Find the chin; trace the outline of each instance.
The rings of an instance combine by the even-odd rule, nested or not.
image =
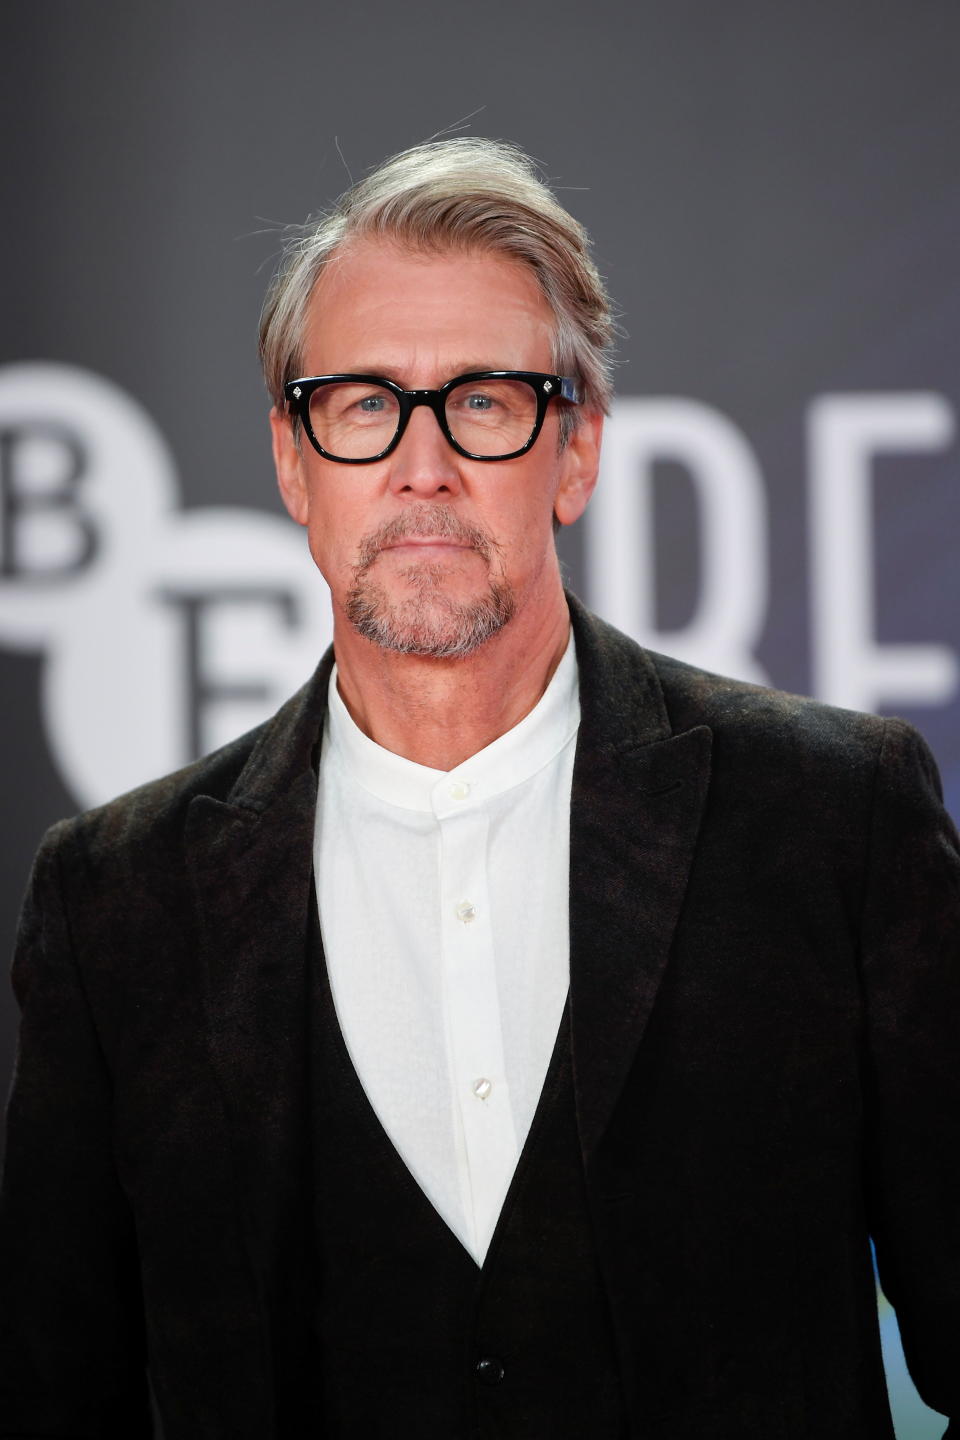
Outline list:
[[[473,598],[455,599],[434,583],[427,587],[422,581],[430,579],[420,574],[418,578],[417,593],[395,600],[381,588],[363,579],[359,580],[347,595],[344,607],[346,618],[360,634],[381,648],[400,653],[442,659],[462,658],[472,653],[510,622],[516,607],[513,591],[505,584],[491,581],[484,594]]]

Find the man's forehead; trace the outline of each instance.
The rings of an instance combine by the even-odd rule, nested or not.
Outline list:
[[[355,236],[346,240],[331,254],[313,289],[310,302],[318,306],[333,299],[344,289],[371,288],[401,271],[414,281],[421,280],[427,286],[446,276],[462,277],[464,283],[479,276],[501,284],[508,275],[524,288],[528,287],[539,297],[542,293],[532,268],[523,261],[486,247],[446,245],[420,246],[389,236]]]
[[[524,367],[513,355],[518,345],[549,346],[554,327],[553,314],[530,267],[510,257],[478,248],[423,249],[378,237],[361,237],[340,248],[315,284],[306,315],[304,360],[332,344],[337,351],[349,341],[352,370],[360,370],[362,356],[382,374],[384,361],[404,358],[412,347],[421,352],[438,346],[453,374],[475,369]]]

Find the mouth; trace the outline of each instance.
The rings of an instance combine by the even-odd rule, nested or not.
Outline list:
[[[408,536],[381,547],[381,553],[401,550],[408,551],[449,551],[459,553],[477,551],[477,546],[472,543],[443,536]]]

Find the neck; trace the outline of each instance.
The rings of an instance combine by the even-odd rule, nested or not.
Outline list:
[[[558,583],[556,602],[537,615],[517,614],[503,629],[465,658],[442,660],[384,650],[357,634],[338,614],[334,622],[339,691],[353,720],[366,735],[382,747],[422,765],[447,772],[471,757],[521,721],[539,701],[564,653],[569,637],[569,613]]]

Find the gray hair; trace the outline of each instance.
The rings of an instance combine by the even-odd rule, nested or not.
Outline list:
[[[283,384],[302,373],[302,347],[307,307],[317,281],[338,250],[354,236],[386,238],[419,251],[485,250],[529,266],[554,315],[553,363],[557,371],[580,379],[586,408],[608,413],[612,390],[611,373],[614,324],[609,300],[590,254],[590,241],[584,229],[559,203],[524,152],[511,144],[474,137],[460,137],[421,144],[398,154],[349,189],[332,209],[293,231],[266,297],[260,321],[260,354],[266,384],[278,408],[284,408]],[[564,406],[561,435],[577,422]]]

